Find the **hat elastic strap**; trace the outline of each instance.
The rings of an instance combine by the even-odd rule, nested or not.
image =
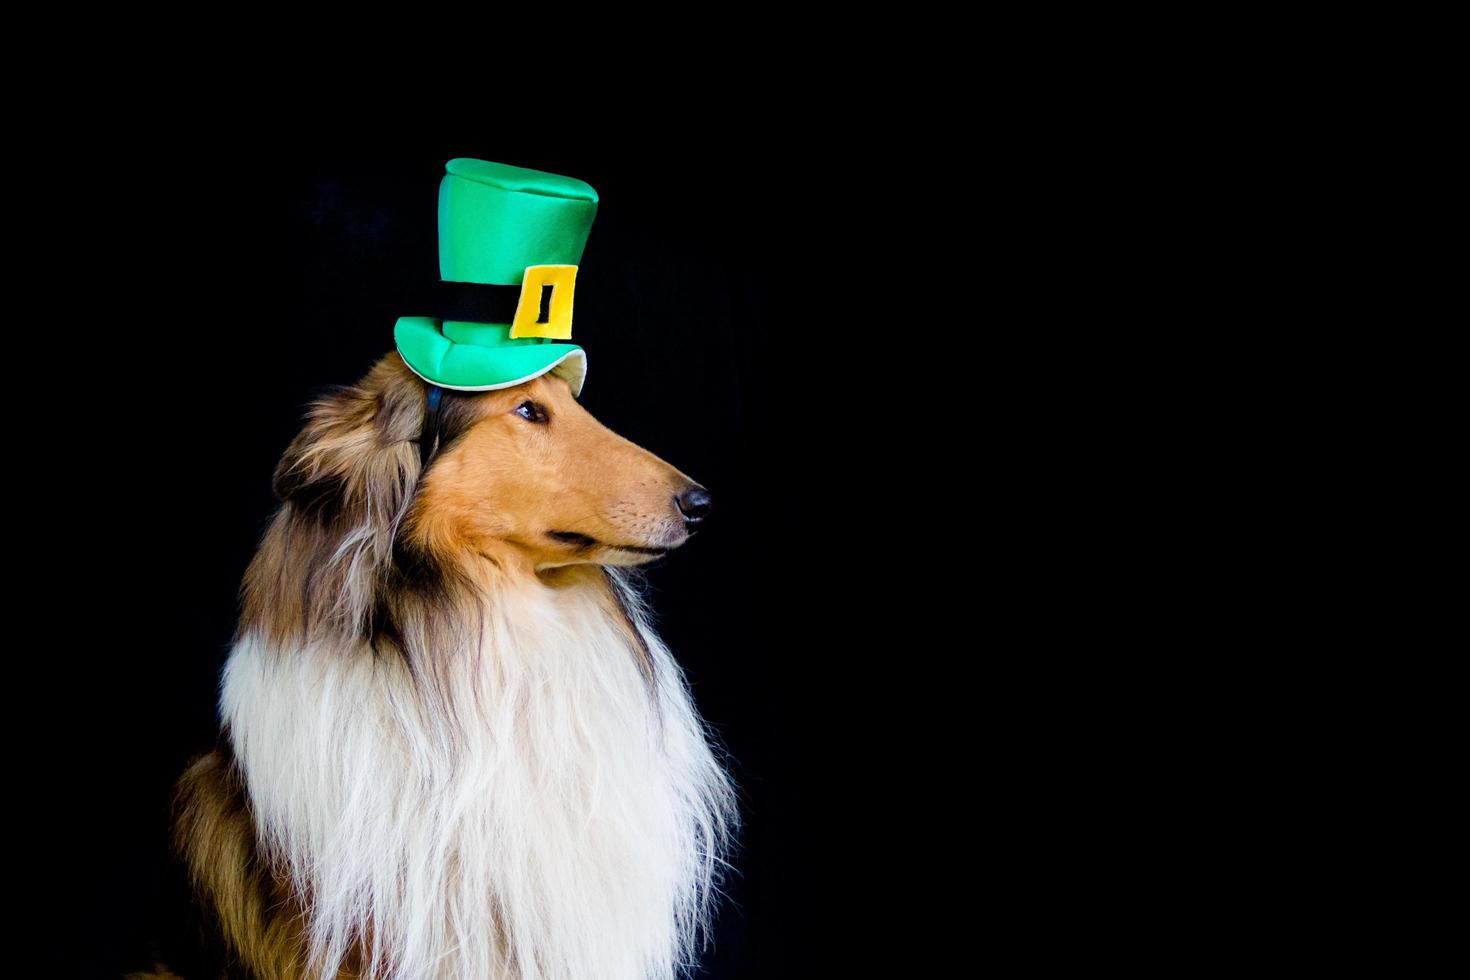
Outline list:
[[[439,449],[439,415],[444,389],[436,385],[430,384],[427,392],[426,409],[420,436],[418,440],[421,459],[421,473],[427,469],[431,457]]]

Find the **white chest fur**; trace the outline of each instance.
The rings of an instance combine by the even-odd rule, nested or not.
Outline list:
[[[220,705],[247,783],[261,845],[299,883],[310,907],[308,942],[319,967],[333,967],[361,935],[374,936],[374,977],[663,980],[693,958],[737,815],[733,787],[692,702],[680,668],[640,614],[635,617],[653,668],[589,591],[532,587],[498,596],[454,649],[437,650],[419,670],[363,647],[274,649],[248,634],[233,649],[223,677]]]

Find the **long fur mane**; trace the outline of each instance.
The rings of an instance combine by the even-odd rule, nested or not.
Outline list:
[[[468,554],[418,533],[426,519],[416,441],[423,418],[423,387],[391,353],[356,386],[340,386],[313,402],[305,426],[282,457],[273,484],[282,501],[244,578],[241,615],[219,689],[222,745],[184,774],[176,802],[176,840],[229,945],[258,976],[304,977],[670,980],[692,966],[707,944],[711,915],[738,824],[737,794],[715,732],[699,718],[683,671],[655,632],[638,570],[592,564],[568,566],[543,579],[513,576],[485,554]],[[473,417],[468,402],[445,395],[439,445],[448,447]]]

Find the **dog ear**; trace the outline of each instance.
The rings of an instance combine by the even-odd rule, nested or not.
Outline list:
[[[418,477],[416,438],[424,417],[422,385],[406,381],[386,357],[356,385],[332,385],[310,403],[302,427],[285,450],[272,475],[272,490],[281,503],[290,503],[298,513],[329,523],[350,514],[354,519],[392,517]]]
[[[395,540],[421,473],[416,439],[425,416],[424,383],[408,370],[394,351],[354,385],[332,385],[309,403],[302,427],[288,445],[274,471],[271,485],[281,504],[242,583],[242,630],[249,624],[265,626],[280,643],[299,632],[318,628],[354,632],[370,623],[381,573],[392,563]]]
[[[343,477],[334,466],[328,466],[323,448],[327,445],[332,424],[328,419],[342,416],[343,410],[335,395],[318,397],[313,402],[304,426],[285,450],[272,475],[272,491],[280,502],[293,504],[299,511],[320,516],[334,516],[340,510],[345,485]]]
[[[408,369],[396,351],[380,360],[357,385],[333,385],[309,404],[302,427],[285,450],[273,474],[272,487],[281,504],[242,583],[241,630],[262,626],[277,643],[318,628],[373,637],[380,621],[380,585],[390,569],[407,567],[417,580],[442,589],[442,566],[415,552],[404,564],[401,532],[423,474],[418,442],[426,415],[427,384]],[[445,391],[436,429],[440,458],[481,416],[482,404],[475,393]]]

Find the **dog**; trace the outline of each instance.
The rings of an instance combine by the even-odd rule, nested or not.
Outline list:
[[[556,370],[496,391],[445,391],[436,415],[426,409],[426,384],[393,351],[353,385],[333,385],[317,395],[272,475],[278,504],[241,583],[238,620],[219,685],[219,741],[189,763],[174,789],[171,836],[198,901],[237,974],[266,979],[354,977],[363,980],[667,980],[693,969],[707,945],[741,822],[730,756],[695,707],[686,677],[654,629],[642,566],[685,545],[712,508],[708,490],[669,463],[604,426],[585,409]]]

